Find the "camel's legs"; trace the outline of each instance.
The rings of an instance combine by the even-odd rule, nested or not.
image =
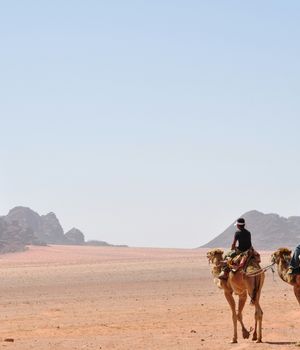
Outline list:
[[[262,342],[262,324],[263,312],[261,308],[259,303],[262,285],[264,281],[264,275],[260,275],[260,276],[255,277],[255,283],[257,287],[258,285],[258,290],[256,294],[255,303],[255,331],[253,335],[253,340],[255,340],[259,343]],[[256,330],[257,332],[257,338],[256,335]]]
[[[237,343],[237,317],[235,307],[235,301],[232,295],[232,291],[224,291],[225,296],[230,306],[232,313],[232,318],[234,330],[234,333],[233,338],[231,342],[233,343]]]
[[[247,279],[246,282],[248,293],[251,298],[251,304],[255,306],[255,323],[254,332],[252,338],[252,340],[256,340],[257,342],[261,342],[262,340],[262,317],[263,313],[259,303],[260,296],[262,285],[263,285],[264,277],[265,276],[261,275],[253,278]]]
[[[246,289],[240,296],[239,294],[239,298],[238,309],[237,318],[241,325],[242,329],[243,338],[248,340],[250,333],[244,326],[242,312],[246,302],[247,298],[247,294]]]
[[[262,342],[262,321],[263,313],[258,301],[255,304],[255,331],[253,335],[253,340],[257,340],[258,343]],[[257,329],[257,338],[256,335],[256,327]]]
[[[300,304],[300,286],[298,285],[294,285],[294,293],[296,297],[299,304]]]
[[[252,339],[254,341],[258,340],[257,339],[257,321],[255,316],[255,325],[253,334]]]

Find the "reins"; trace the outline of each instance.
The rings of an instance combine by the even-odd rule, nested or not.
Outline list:
[[[273,267],[275,264],[275,262],[273,262],[273,263],[265,267],[261,268],[258,270],[251,273],[246,273],[245,271],[246,276],[249,277],[255,277],[264,273],[265,272],[270,269],[272,270],[272,273],[274,273],[274,271]]]

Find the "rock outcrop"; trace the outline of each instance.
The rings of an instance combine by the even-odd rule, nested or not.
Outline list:
[[[62,244],[67,243],[67,240],[64,234],[63,228],[62,227],[59,221],[56,216],[53,212],[51,212],[46,215],[43,215],[39,218],[41,218],[41,227],[40,236],[38,236],[39,239],[46,242],[46,243],[53,244]]]
[[[66,239],[62,228],[55,214],[51,213],[41,216],[30,208],[24,207],[19,206],[11,209],[6,217],[7,221],[14,222],[12,221],[18,222],[20,226],[24,229],[28,229],[32,230],[35,237],[41,242],[49,244],[61,244],[66,243]]]
[[[110,246],[107,242],[95,240],[90,240],[86,242],[85,245],[92,246]]]
[[[0,253],[5,253],[12,252],[21,251],[26,249],[26,245],[31,244],[41,244],[38,240],[34,235],[33,230],[27,227],[20,225],[18,221],[12,220],[8,220],[4,217],[0,217]]]
[[[65,235],[66,241],[67,239],[68,244],[77,245],[84,245],[85,243],[85,239],[84,235],[80,230],[76,228],[72,228],[72,229],[68,231]]]
[[[0,253],[5,253],[10,252],[21,251],[25,249],[27,245],[40,245],[55,244],[78,245],[91,245],[112,246],[106,242],[100,241],[91,241],[90,243],[86,243],[84,234],[77,228],[73,228],[65,234],[61,225],[56,215],[52,212],[45,215],[40,215],[31,209],[27,207],[18,206],[10,210],[8,214],[0,217]]]

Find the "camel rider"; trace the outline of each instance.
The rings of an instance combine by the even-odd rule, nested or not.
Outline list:
[[[295,274],[299,274],[300,272],[300,262],[299,258],[300,254],[300,243],[295,249],[294,253],[290,262],[290,265],[287,273],[290,275]]]
[[[235,225],[238,229],[235,233],[233,242],[230,250],[234,251],[229,253],[230,257],[233,257],[241,253],[246,251],[251,248],[252,248],[251,237],[251,233],[246,229],[245,228],[245,220],[244,218],[240,218],[236,221]],[[230,270],[228,266],[225,266],[218,277],[220,279],[227,279]],[[238,243],[238,247],[236,247],[237,241]]]

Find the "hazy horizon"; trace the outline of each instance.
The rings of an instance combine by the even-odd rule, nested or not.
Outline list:
[[[134,245],[129,245],[129,247],[136,248],[169,248],[194,249],[199,248],[203,245],[207,243],[212,239],[216,238],[218,236],[226,230],[233,224],[235,220],[232,221],[227,223],[226,227],[223,228],[222,232],[215,233],[210,239],[205,242],[202,243],[198,246],[192,247],[178,247],[180,246],[175,247],[166,245],[164,246],[146,245],[142,246]],[[127,245],[127,242],[111,242],[106,239],[103,238],[103,236],[101,240],[98,236],[93,237],[89,237],[84,231],[85,237],[85,241],[94,240],[99,240],[104,241],[111,244],[120,245]],[[29,206],[16,206],[12,208],[10,208],[10,210],[15,208],[17,207],[21,207],[28,208],[40,215],[45,215],[51,213],[49,212],[41,213],[35,210]],[[57,217],[63,229],[64,233],[65,233],[71,229],[75,226],[65,228],[61,220],[61,218]],[[253,222],[249,225],[248,221],[246,219],[246,227],[252,231]],[[264,214],[274,214],[287,219],[290,216],[286,217],[279,214],[281,213],[263,213]],[[241,214],[242,217],[245,214],[249,214],[249,212],[256,211],[260,213],[262,213],[263,212],[257,211],[256,209],[252,209],[254,210],[251,210],[246,213]],[[234,235],[235,229],[233,227],[232,232]],[[4,215],[3,213],[0,213],[0,217]],[[52,212],[57,216],[55,212],[56,211],[50,211]],[[6,215],[10,211],[7,211]],[[105,238],[105,233],[103,235]],[[263,227],[260,229],[263,230]],[[76,228],[78,229],[78,227],[75,227]]]
[[[89,238],[133,246],[143,246],[193,248],[202,245],[220,233],[241,214],[254,209],[267,213],[274,212],[286,217],[300,214],[299,111],[299,23],[300,3],[296,1],[285,3],[278,1],[225,2],[219,1],[174,1],[139,3],[134,1],[102,3],[95,0],[47,2],[13,0],[0,5],[0,38],[2,46],[0,96],[0,118],[2,130],[0,153],[2,164],[0,194],[0,214],[5,215],[13,206],[27,206],[41,214],[54,211],[66,231],[75,225]]]

